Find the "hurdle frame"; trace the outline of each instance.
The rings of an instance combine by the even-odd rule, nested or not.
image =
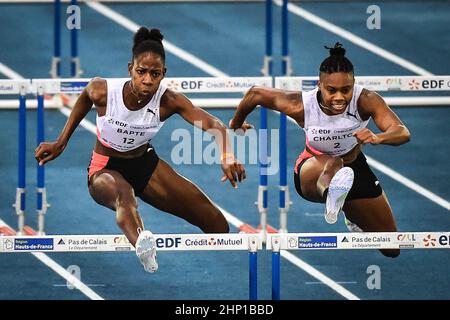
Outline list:
[[[267,175],[268,159],[267,124],[268,115],[267,114],[267,109],[263,107],[260,110],[260,128],[261,130],[258,136],[258,141],[260,145],[258,157],[259,161],[259,183],[257,197],[255,204],[260,215],[260,223],[257,229],[249,226],[243,231],[248,231],[255,232],[259,231],[264,240],[266,239],[266,234],[268,230],[269,226],[267,222],[268,208],[268,179]],[[273,28],[273,5],[272,0],[265,0],[265,55],[263,59],[263,66],[261,70],[262,76],[269,77],[273,75],[273,43],[272,38]]]
[[[257,284],[257,252],[263,248],[262,243],[262,238],[257,235],[240,233],[234,234],[225,234],[218,233],[214,234],[154,234],[157,252],[176,251],[248,251],[249,255],[248,265],[249,267],[248,275],[249,283],[249,300],[257,300],[258,295]],[[20,236],[0,236],[0,253],[43,252],[47,253],[62,252],[132,252],[136,249],[129,243],[125,235],[55,235],[33,236]]]
[[[0,95],[18,95],[19,105],[18,147],[18,184],[16,190],[15,201],[12,206],[15,208],[15,212],[18,218],[18,230],[22,233],[24,229],[25,225],[26,195],[26,119],[27,99],[27,95],[30,91],[31,85],[31,79],[12,80],[0,79]]]
[[[54,31],[54,37],[53,42],[54,46],[50,72],[49,72],[52,78],[59,78],[61,75],[61,4],[62,0],[53,0],[54,19],[53,23]],[[78,52],[78,30],[74,28],[70,30],[70,75],[75,78],[80,77],[82,74],[80,58]],[[69,2],[69,6],[78,6],[78,0],[68,0],[64,2]]]
[[[287,233],[288,215],[289,210],[292,203],[290,196],[289,187],[287,183],[287,117],[285,113],[280,113],[279,118],[279,126],[280,130],[279,141],[279,199],[279,233]],[[282,40],[281,44],[282,62],[282,75],[289,77],[293,74],[291,59],[289,55],[288,18],[288,0],[283,0],[281,7]]]
[[[406,232],[390,232],[322,233],[290,233],[268,234],[266,242],[266,250],[272,251],[272,300],[280,300],[281,296],[280,265],[280,254],[282,250],[339,250],[408,249],[450,249],[450,232]]]

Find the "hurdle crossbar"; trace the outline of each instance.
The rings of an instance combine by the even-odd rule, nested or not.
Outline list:
[[[450,232],[362,232],[358,233],[297,233],[275,234],[268,234],[266,249],[270,250],[274,249],[273,243],[276,239],[279,243],[276,247],[280,250],[336,249],[342,249],[346,250],[351,249],[450,249]]]
[[[245,92],[253,86],[261,86],[272,87],[272,77],[186,77],[181,77],[177,78],[166,78],[161,82],[166,85],[170,89],[178,92],[187,93],[241,93]],[[39,87],[42,87],[45,94],[57,94],[61,93],[68,94],[74,94],[81,93],[91,79],[88,78],[69,78],[65,79],[32,79],[32,84],[31,89],[32,93],[36,94]]]
[[[369,90],[380,92],[401,92],[416,93],[432,91],[437,92],[450,91],[450,76],[441,75],[443,76],[359,76],[355,77],[355,83]],[[387,96],[383,98],[389,106],[446,106],[450,105],[450,95],[444,96]],[[312,90],[318,86],[318,77],[275,77],[274,81],[275,88],[287,90],[304,91]]]
[[[123,235],[47,235],[45,236],[0,236],[0,253],[41,252],[131,252],[135,249]],[[254,234],[155,234],[155,240],[157,251],[220,251],[233,250],[248,251],[249,255],[249,300],[257,300],[257,251],[262,249],[262,238]]]
[[[345,250],[358,249],[450,249],[450,231],[445,232],[372,232],[350,233],[290,233],[268,234],[266,242],[266,250],[272,250],[272,300],[280,300],[280,252],[283,250],[332,250],[341,249]]]
[[[245,93],[252,85],[271,87],[274,81],[276,88],[289,90],[304,91],[314,89],[317,85],[318,77],[232,77],[228,78],[196,77],[192,78],[167,78],[163,80],[171,90],[187,93]],[[381,92],[397,92],[406,91],[410,93],[419,93],[425,91],[450,91],[450,76],[364,76],[355,78],[357,83],[368,89]],[[26,94],[37,94],[37,83],[44,85],[44,91],[49,95],[61,93],[72,94],[80,93],[89,82],[90,78],[69,78],[65,79],[40,79],[10,80],[4,79],[0,80],[0,95],[14,95],[19,93],[18,89],[21,84],[26,84]],[[386,103],[391,106],[437,106],[450,105],[450,96],[383,96]],[[192,104],[204,108],[235,108],[240,102],[241,98],[191,98]],[[46,96],[45,108],[59,108],[63,107],[63,101],[56,96]],[[0,102],[0,109],[19,108],[19,100],[3,99]],[[27,102],[27,108],[37,108],[37,102],[32,100]]]
[[[166,78],[162,81],[172,90],[185,93],[222,93],[245,92],[253,86],[259,86],[272,87],[273,79],[275,84],[275,88],[290,90],[304,91],[314,89],[318,83],[318,77],[207,77],[185,77],[183,78]],[[377,91],[400,92],[441,91],[450,91],[450,76],[356,76],[355,83],[363,86],[367,89]],[[72,93],[80,93],[91,79],[88,78],[69,78],[65,79],[36,79],[10,80],[0,79],[0,95],[13,95],[19,93],[20,85],[25,84],[27,87],[27,93],[37,94],[37,89],[39,85],[43,86],[45,94]],[[407,99],[413,99],[416,97],[400,97]]]
[[[130,251],[135,250],[124,235],[56,235],[34,236],[22,236],[0,236],[0,253],[35,252],[107,252]],[[155,234],[156,247],[158,251],[209,251],[244,250],[255,252],[262,249],[262,239],[257,234],[240,234]]]
[[[441,76],[355,76],[355,84],[360,85],[369,90],[378,91],[410,92],[431,91],[450,91],[450,76],[443,75]],[[275,77],[275,87],[280,89],[308,91],[316,88],[318,84],[318,77]],[[408,99],[412,97],[404,97]]]

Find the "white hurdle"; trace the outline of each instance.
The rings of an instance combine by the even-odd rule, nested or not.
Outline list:
[[[450,249],[450,231],[448,232],[372,232],[350,233],[295,233],[267,234],[266,249],[272,251],[272,300],[280,300],[280,250],[332,250],[341,249],[345,250],[366,249]]]
[[[69,252],[73,253],[86,252],[133,252],[134,248],[124,235],[48,235],[44,236],[0,236],[0,253],[48,252]],[[252,234],[155,234],[155,239],[157,251],[249,251],[249,300],[257,300],[257,251],[262,249],[262,239],[258,235]]]

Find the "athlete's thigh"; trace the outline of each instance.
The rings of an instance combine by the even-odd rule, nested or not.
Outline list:
[[[120,199],[127,201],[135,202],[134,191],[130,184],[126,181],[120,173],[113,170],[103,169],[96,172],[91,176],[89,186],[89,191],[92,197],[96,202],[113,210],[116,210],[117,202]]]
[[[213,204],[209,198],[193,183],[179,174],[167,164],[164,160],[160,159],[157,166],[150,179],[148,184],[140,196],[142,200],[163,211],[174,214],[190,221],[195,215],[199,218],[207,218],[208,213],[216,215],[219,211]]]
[[[304,196],[312,201],[322,202],[322,195],[318,194],[317,183],[318,180],[323,171],[328,160],[332,159],[332,157],[327,155],[318,156],[312,157],[306,160],[302,165],[299,173],[302,192]]]
[[[348,201],[344,204],[343,210],[347,218],[352,222],[359,226],[364,232],[396,232],[397,230],[395,220],[387,198],[384,192],[381,195],[375,198],[359,199]]]

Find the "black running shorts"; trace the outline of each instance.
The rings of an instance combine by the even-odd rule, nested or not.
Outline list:
[[[353,185],[349,192],[346,199],[347,201],[356,199],[375,198],[382,194],[382,189],[378,179],[368,165],[366,158],[363,153],[360,153],[355,161],[344,166],[352,168],[354,172],[354,180]],[[311,201],[304,196],[301,190],[300,175],[300,171],[301,167],[307,159],[305,159],[299,163],[297,169],[298,173],[294,173],[294,181],[297,192],[300,196],[309,201]]]

